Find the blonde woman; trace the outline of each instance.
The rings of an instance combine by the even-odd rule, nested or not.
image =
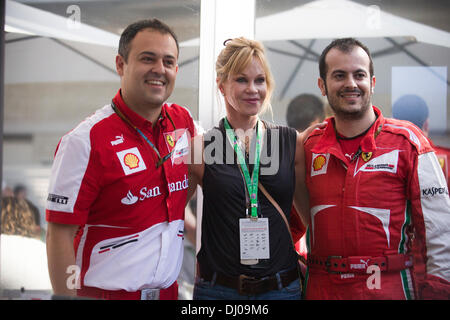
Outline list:
[[[258,184],[262,185],[287,216],[288,222],[293,200],[300,211],[307,206],[306,191],[296,186],[296,179],[304,179],[304,166],[302,138],[294,129],[279,126],[260,120],[259,114],[271,109],[270,101],[274,88],[274,82],[261,42],[242,38],[228,39],[216,62],[217,86],[225,101],[226,115],[218,125],[193,141],[192,163],[189,168],[189,199],[198,184],[202,187],[204,197],[203,203],[201,248],[197,256],[198,272],[194,292],[194,299],[301,299],[301,287],[299,279],[297,256],[287,227],[281,214],[262,192]]]

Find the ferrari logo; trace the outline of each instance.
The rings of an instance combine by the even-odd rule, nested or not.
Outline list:
[[[443,158],[439,158],[438,160],[442,169],[444,169],[445,165],[445,159]]]
[[[362,159],[366,162],[370,160],[372,156],[372,152],[363,152],[361,155]]]
[[[171,135],[167,135],[166,137],[167,143],[171,146],[169,147],[174,147],[174,141],[172,136]]]

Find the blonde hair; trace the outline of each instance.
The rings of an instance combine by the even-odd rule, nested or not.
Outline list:
[[[272,113],[271,100],[275,84],[270,68],[269,64],[266,58],[264,48],[261,42],[255,40],[251,40],[243,37],[231,39],[224,41],[225,48],[220,53],[216,62],[217,84],[218,88],[233,75],[239,74],[241,72],[249,65],[253,57],[256,57],[260,62],[265,74],[265,79],[267,87],[266,96],[261,109],[260,114],[269,111]]]
[[[36,222],[32,212],[28,204],[25,200],[12,197],[6,197],[1,199],[1,233],[9,235],[19,235],[27,237],[32,237],[36,236],[35,232],[32,227],[36,225]]]

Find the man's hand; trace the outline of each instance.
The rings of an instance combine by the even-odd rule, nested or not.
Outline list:
[[[73,281],[75,264],[75,254],[73,244],[74,238],[79,226],[75,225],[67,225],[48,222],[48,226],[46,243],[47,247],[47,252],[48,266],[50,278],[53,289],[54,295],[71,296],[76,296],[76,285],[71,285],[78,282]]]
[[[327,126],[327,122],[320,122],[322,123],[317,123],[310,126],[303,131],[299,133],[300,137],[298,138],[301,140],[302,144],[310,134],[316,129],[322,129],[326,127]]]

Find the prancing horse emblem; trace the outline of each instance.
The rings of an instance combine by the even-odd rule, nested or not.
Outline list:
[[[171,135],[167,135],[166,138],[167,141],[170,146],[170,147],[174,147],[174,141],[172,136]]]
[[[363,152],[361,156],[364,161],[367,162],[371,159],[372,155],[372,152]]]

